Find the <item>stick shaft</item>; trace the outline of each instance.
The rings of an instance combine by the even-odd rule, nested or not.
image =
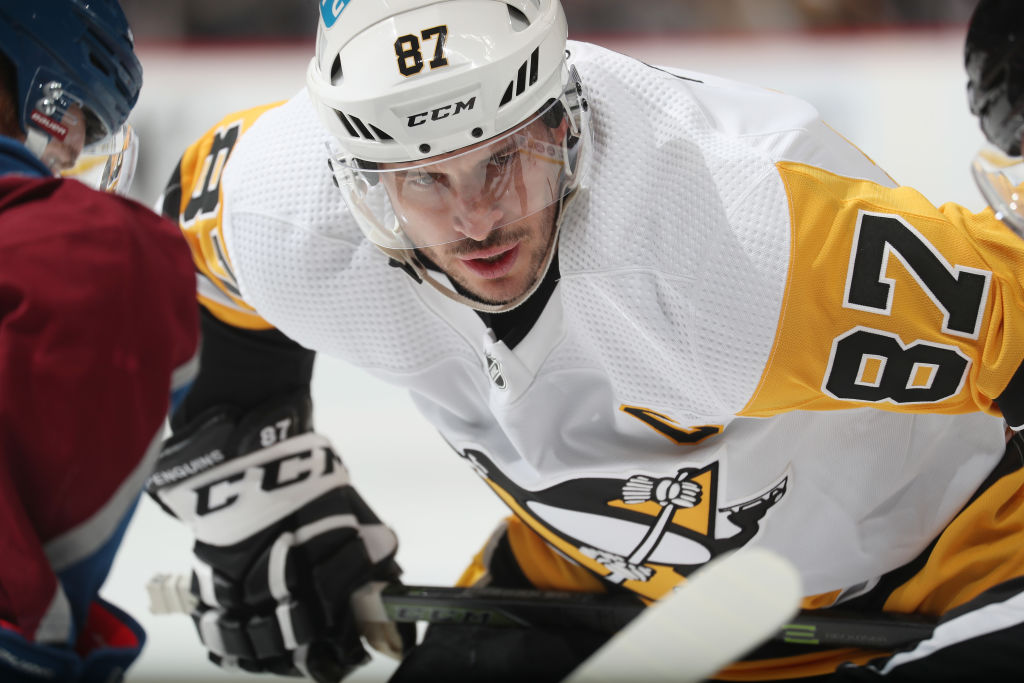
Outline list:
[[[616,595],[487,587],[463,588],[385,584],[378,593],[371,591],[359,599],[370,604],[370,612],[395,622],[459,623],[501,627],[518,626],[523,627],[538,626],[591,629],[613,633],[619,631],[639,614],[644,606],[635,598],[624,594]],[[897,648],[929,638],[936,622],[920,616],[883,613],[868,614],[839,609],[824,610],[802,610],[771,639],[776,642],[833,647],[862,647],[884,650]],[[190,593],[188,577],[175,575],[156,575],[148,584],[152,613],[189,613],[194,607],[197,599]]]
[[[495,626],[543,626],[576,627],[612,632],[618,631],[639,614],[644,606],[631,596],[496,588],[461,588],[390,585],[382,590],[380,597],[389,620],[400,622],[457,623]],[[824,610],[802,610],[773,637],[772,641],[809,645],[892,649],[922,640],[930,636],[935,626],[935,621],[915,615],[869,614],[838,609]]]

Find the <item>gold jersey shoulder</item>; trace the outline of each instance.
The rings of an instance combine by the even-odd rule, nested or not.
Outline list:
[[[222,173],[228,158],[241,137],[264,113],[284,103],[277,102],[234,113],[224,118],[186,149],[165,194],[163,205],[164,214],[178,223],[191,249],[198,276],[198,299],[218,319],[235,326],[250,329],[268,329],[272,326],[262,319],[241,297],[222,232],[222,214],[223,200],[221,184]]]
[[[1024,243],[987,210],[977,215],[951,203],[937,209],[919,193],[907,187],[888,188],[872,182],[840,176],[812,166],[784,161],[778,165],[790,202],[792,243],[788,279],[772,354],[757,391],[741,414],[762,417],[793,409],[826,410],[866,406],[905,412],[962,413],[980,410],[999,415],[993,403],[1007,385],[1022,360],[1015,342],[1024,332],[1024,298],[1019,284],[1024,276]]]

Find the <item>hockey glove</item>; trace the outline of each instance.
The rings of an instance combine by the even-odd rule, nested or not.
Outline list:
[[[75,645],[34,642],[24,636],[16,625],[0,620],[0,681],[7,683],[116,683],[124,680],[124,671],[135,661],[145,641],[145,634],[141,626],[121,610],[97,597],[90,605],[85,623],[80,624]]]
[[[372,580],[396,581],[400,571],[393,559],[398,542],[349,484],[348,473],[326,439],[312,430],[310,399],[301,397],[258,409],[238,419],[225,410],[206,414],[168,440],[146,489],[164,508],[189,526],[195,536],[192,590],[200,602],[192,616],[212,661],[224,667],[285,675],[305,675],[321,683],[334,682],[368,659],[349,603],[352,592]],[[387,636],[390,649],[400,653],[412,639],[404,643],[393,628]]]

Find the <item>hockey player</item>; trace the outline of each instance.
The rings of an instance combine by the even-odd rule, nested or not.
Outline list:
[[[156,456],[172,390],[181,390],[194,372],[198,325],[194,304],[194,278],[188,249],[175,226],[140,204],[54,175],[69,171],[124,194],[133,164],[131,137],[122,129],[141,87],[142,75],[124,15],[115,0],[1,0],[0,9],[0,539],[0,681],[113,682],[136,657],[143,643],[143,632],[129,616],[97,595]]]
[[[972,15],[965,43],[965,65],[968,77],[967,92],[971,112],[975,114],[989,145],[979,151],[972,168],[976,182],[983,195],[1004,220],[1020,233],[1024,233],[1024,212],[1018,194],[1024,179],[1024,163],[1021,159],[1021,142],[1024,135],[1024,48],[1020,45],[1024,35],[1024,15],[1019,4],[1008,0],[981,0]]]
[[[453,449],[515,513],[486,545],[462,582],[620,593],[656,600],[716,555],[751,547],[772,548],[800,567],[808,608],[920,614],[942,620],[933,638],[904,652],[791,644],[766,646],[718,675],[721,680],[1007,680],[1024,672],[1018,641],[1024,631],[1024,478],[1019,437],[1005,440],[1004,425],[1023,426],[1024,243],[988,211],[976,215],[950,203],[938,208],[894,180],[796,98],[698,73],[654,67],[590,44],[570,41],[558,0],[355,0],[321,4],[321,24],[305,90],[288,101],[230,115],[186,151],[163,200],[194,248],[205,338],[200,376],[178,411],[150,492],[195,532],[197,630],[215,662],[334,681],[363,658],[347,599],[365,580],[396,575],[394,538],[356,494],[341,461],[310,423],[309,388],[314,352],[332,354],[404,388]],[[593,633],[504,631],[436,626],[402,662],[393,680],[558,680],[600,642]]]

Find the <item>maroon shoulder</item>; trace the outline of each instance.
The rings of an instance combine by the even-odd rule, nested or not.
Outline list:
[[[138,467],[160,430],[167,412],[173,374],[194,358],[198,336],[195,278],[188,248],[176,226],[134,201],[94,191],[72,180],[3,178],[0,187],[0,310],[0,476],[14,474],[15,486],[42,541],[53,538],[93,515]]]

